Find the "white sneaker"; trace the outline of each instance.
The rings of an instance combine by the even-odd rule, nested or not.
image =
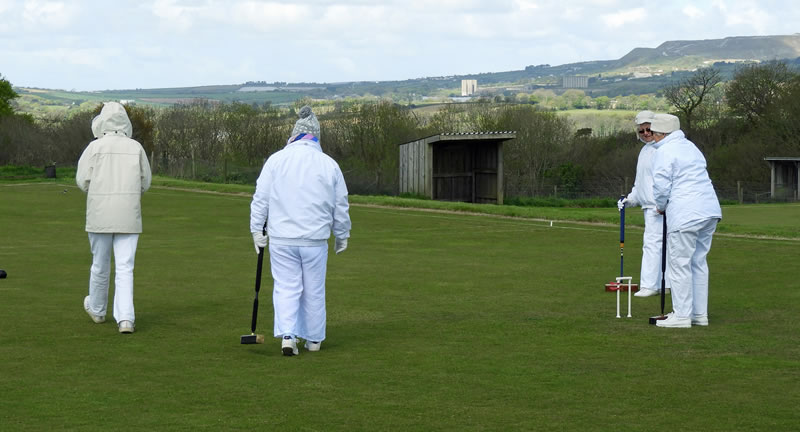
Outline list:
[[[95,323],[101,323],[105,322],[105,316],[101,316],[93,314],[90,309],[89,306],[89,296],[84,297],[84,308],[86,312]]]
[[[124,320],[119,322],[119,333],[126,334],[130,334],[134,332],[134,323],[130,321],[126,320]]]
[[[709,324],[708,316],[706,315],[693,315],[691,319],[691,323],[692,325],[703,326],[708,326]]]
[[[288,356],[299,355],[299,351],[296,342],[296,338],[287,337],[282,338],[282,351],[284,356]]]
[[[321,342],[317,342],[307,341],[305,343],[305,347],[308,351],[315,352],[319,351],[321,347]]]
[[[656,325],[657,327],[672,328],[691,328],[692,323],[690,318],[680,318],[673,314],[668,314],[666,319],[657,321]]]
[[[633,295],[636,297],[645,297],[656,296],[660,294],[660,291],[650,289],[646,288],[641,288],[641,289]]]

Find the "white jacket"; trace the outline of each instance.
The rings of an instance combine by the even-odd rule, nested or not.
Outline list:
[[[141,202],[141,194],[149,188],[151,183],[151,172],[146,153],[141,145],[130,137],[132,133],[132,127],[123,106],[115,102],[110,102],[105,104],[100,114],[92,120],[92,130],[96,139],[89,144],[79,159],[76,176],[76,181],[79,188],[87,193],[86,231],[96,233],[142,233]]]
[[[660,142],[660,147],[656,150],[653,161],[653,192],[657,210],[666,211],[668,232],[672,232],[680,230],[712,218],[722,219],[721,207],[706,168],[706,161],[703,155],[695,145],[685,137],[682,131],[678,130],[671,133]]]
[[[349,214],[348,193],[343,175],[337,163],[322,151],[318,143],[307,138],[291,143],[268,158],[257,181],[256,188],[251,205],[250,232],[261,232],[266,220],[269,242],[278,245],[305,246],[317,246],[325,244],[333,231],[334,236],[339,239],[349,238],[351,226]]]
[[[644,145],[640,151],[637,163],[636,175],[633,188],[627,197],[628,201],[627,204],[631,206],[640,206],[644,209],[650,209],[655,207],[655,202],[653,196],[652,163],[652,159],[656,150],[655,141]]]

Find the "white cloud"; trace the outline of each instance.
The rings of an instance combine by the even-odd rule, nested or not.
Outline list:
[[[692,19],[696,19],[701,18],[705,16],[705,14],[702,10],[698,8],[693,5],[688,5],[682,9],[683,14],[687,16],[688,18]]]
[[[156,0],[150,8],[151,14],[160,19],[165,27],[174,29],[180,31],[187,31],[194,25],[194,14],[196,8],[179,5],[176,0]]]
[[[29,0],[23,5],[22,17],[28,24],[39,27],[46,27],[42,30],[53,29],[59,29],[67,27],[71,22],[73,15],[73,9],[66,6],[64,2]]]
[[[536,2],[529,0],[514,0],[513,2],[516,9],[520,11],[525,12],[535,10],[539,8],[539,6]]]
[[[601,15],[602,22],[607,26],[611,28],[618,28],[628,24],[635,24],[640,23],[644,24],[647,22],[644,21],[647,16],[646,10],[643,8],[636,8],[634,9],[624,10],[614,13]]]
[[[726,2],[722,1],[717,1],[713,4],[718,8],[726,26],[731,27],[743,27],[753,29],[757,34],[761,35],[771,33],[770,15],[755,2],[751,1],[738,1],[733,3],[732,7],[729,8]],[[779,8],[776,12],[780,14],[782,12]]]
[[[233,5],[231,11],[233,19],[237,22],[243,23],[258,31],[267,33],[276,32],[292,29],[292,33],[300,33],[305,28],[313,28],[313,18],[319,16],[319,9],[312,10],[309,6],[302,4],[284,4],[272,2],[244,1]],[[308,26],[298,26],[308,19]]]
[[[88,67],[95,69],[99,69],[105,64],[107,64],[109,59],[103,56],[105,51],[93,49],[79,49],[56,48],[52,49],[48,49],[31,52],[25,54],[38,61],[43,65],[62,65]]]
[[[435,1],[427,0],[409,0],[406,4],[399,2],[395,5],[398,12],[411,10],[422,13],[428,13],[435,14],[442,13],[475,12],[482,11],[487,12],[496,11],[504,6],[502,2],[492,1],[488,2],[479,0],[439,0]]]

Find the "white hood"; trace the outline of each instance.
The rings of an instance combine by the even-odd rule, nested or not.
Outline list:
[[[123,106],[117,102],[105,102],[100,114],[92,120],[92,130],[95,138],[100,138],[106,134],[122,134],[128,137],[132,137],[132,125]]]

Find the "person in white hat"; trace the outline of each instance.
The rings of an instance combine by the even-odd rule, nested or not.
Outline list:
[[[670,328],[688,328],[693,325],[708,326],[709,271],[707,259],[716,227],[722,216],[718,199],[707,171],[706,160],[698,148],[688,140],[680,129],[679,118],[668,114],[657,114],[651,123],[651,129],[658,147],[653,158],[653,193],[657,211],[665,215],[667,222],[668,265],[671,279],[673,312],[665,319],[657,322],[656,326]]]
[[[133,130],[124,106],[116,102],[106,102],[101,111],[92,121],[92,131],[96,139],[89,144],[79,159],[76,174],[76,183],[81,190],[87,193],[85,229],[88,234],[93,259],[90,271],[89,292],[84,299],[84,309],[95,323],[104,323],[106,318],[111,256],[113,251],[115,266],[115,289],[113,305],[113,315],[118,325],[119,332],[125,334],[133,333],[135,321],[133,272],[138,241],[142,228],[141,194],[149,189],[151,182],[151,170],[146,153],[140,143],[131,138]]]
[[[303,106],[299,112],[299,118],[285,147],[268,158],[258,179],[251,204],[250,227],[256,251],[268,245],[273,279],[274,337],[282,339],[281,350],[286,357],[299,354],[296,338],[305,339],[305,347],[310,351],[319,351],[322,342],[326,337],[326,319],[325,288],[329,238],[332,230],[335,240],[334,250],[337,255],[346,249],[351,227],[349,214],[348,193],[342,171],[336,162],[322,151],[320,144],[320,125],[310,106]],[[262,232],[266,222],[267,236]]]
[[[638,138],[643,144],[638,157],[636,173],[632,190],[626,197],[620,199],[617,204],[620,211],[625,207],[641,206],[644,214],[645,227],[643,237],[643,251],[642,256],[639,289],[635,296],[642,297],[659,295],[661,283],[662,230],[663,218],[656,210],[652,190],[652,157],[656,150],[656,146],[650,126],[655,114],[651,111],[641,111],[636,116],[634,121]],[[671,285],[667,283],[668,290]]]

